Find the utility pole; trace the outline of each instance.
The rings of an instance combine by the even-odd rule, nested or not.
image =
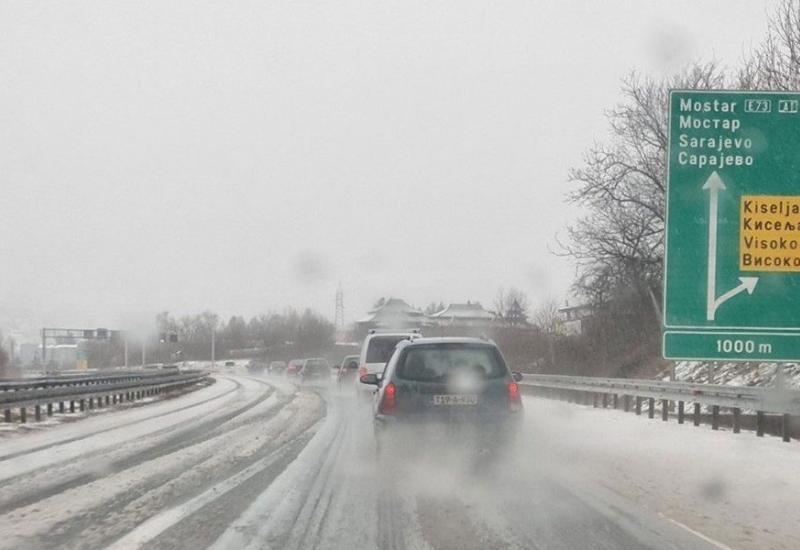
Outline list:
[[[342,286],[340,281],[336,292],[335,305],[335,319],[334,324],[338,332],[343,332],[344,328],[344,314],[343,291]]]
[[[124,365],[127,370],[129,366],[129,364],[128,342],[127,337],[124,340]]]
[[[212,368],[215,368],[215,329],[216,328],[212,329],[211,340],[211,364]]]

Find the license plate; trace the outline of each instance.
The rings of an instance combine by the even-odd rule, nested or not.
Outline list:
[[[433,405],[442,406],[447,406],[451,405],[456,406],[473,405],[477,405],[478,400],[477,395],[451,394],[444,395],[433,395]]]

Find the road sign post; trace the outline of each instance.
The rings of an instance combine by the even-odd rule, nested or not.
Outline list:
[[[673,91],[670,95],[665,266],[663,353],[667,359],[678,359],[786,361],[800,359],[800,112],[800,93],[708,91]]]

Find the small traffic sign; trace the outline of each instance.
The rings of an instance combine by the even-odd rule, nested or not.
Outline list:
[[[800,113],[800,93],[708,91],[674,91],[670,94],[664,304],[664,357],[674,359],[777,360],[800,359]]]

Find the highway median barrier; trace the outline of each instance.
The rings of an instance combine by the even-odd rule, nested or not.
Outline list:
[[[118,403],[137,401],[147,397],[181,389],[207,380],[209,372],[202,370],[188,370],[184,371],[170,369],[161,371],[118,371],[106,372],[100,371],[85,375],[69,376],[54,376],[26,379],[6,380],[0,381],[0,407],[4,412],[4,421],[9,423],[14,421],[13,411],[17,410],[19,422],[24,423],[28,421],[28,408],[33,407],[35,420],[39,422],[42,418],[42,406],[46,406],[48,418],[53,415],[53,405],[57,402],[59,414],[65,414],[66,408],[65,403],[69,403],[69,413],[76,413],[76,402],[81,412],[98,408],[109,407]]]

